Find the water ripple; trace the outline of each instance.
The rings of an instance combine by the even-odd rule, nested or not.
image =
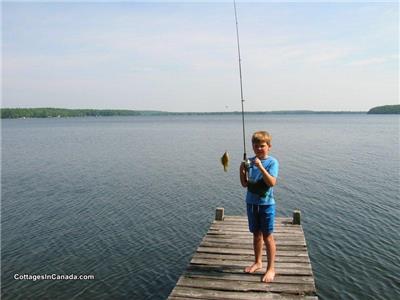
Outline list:
[[[237,172],[242,154],[239,116],[194,116],[190,117],[172,117],[34,120],[5,120],[2,127],[2,299],[165,299],[186,266],[213,218],[215,207],[223,206],[228,214],[245,214],[244,191],[240,186]],[[399,148],[398,117],[342,116],[295,116],[248,116],[248,131],[266,127],[274,136],[272,154],[280,159],[281,167],[276,190],[277,210],[280,215],[290,215],[294,208],[302,209],[303,224],[320,298],[327,299],[372,299],[397,299],[400,293],[399,234]],[[20,281],[12,279],[15,273],[95,274],[95,281]],[[218,159],[226,149],[231,153],[231,166],[226,174],[222,169]],[[372,135],[379,151],[370,148]]]

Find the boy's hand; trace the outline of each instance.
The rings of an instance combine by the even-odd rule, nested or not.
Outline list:
[[[261,160],[258,158],[256,156],[253,162],[256,167],[260,169],[262,167],[263,167]]]

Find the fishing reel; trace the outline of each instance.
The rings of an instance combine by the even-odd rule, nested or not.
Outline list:
[[[252,163],[250,159],[244,159],[243,162],[246,169],[247,170],[250,168],[251,164]]]

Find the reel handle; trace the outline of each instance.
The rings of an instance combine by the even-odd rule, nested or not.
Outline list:
[[[250,159],[247,159],[245,155],[244,154],[244,158],[242,162],[244,165],[245,179],[247,183],[249,180],[248,176],[249,172],[249,170],[251,163]]]

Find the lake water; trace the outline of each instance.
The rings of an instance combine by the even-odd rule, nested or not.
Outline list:
[[[245,215],[244,194],[238,179],[238,169],[242,156],[241,116],[175,116],[2,120],[2,299],[166,299],[213,220],[216,207],[224,207],[227,215]],[[252,131],[261,129],[270,131],[274,137],[271,154],[280,160],[280,172],[275,192],[278,216],[291,216],[293,209],[301,209],[302,221],[320,299],[400,299],[399,179],[400,175],[399,116],[355,115],[252,115],[247,117],[248,145]],[[95,274],[95,280],[16,280],[14,274]],[[225,149],[231,154],[231,166],[226,174],[218,161]]]

